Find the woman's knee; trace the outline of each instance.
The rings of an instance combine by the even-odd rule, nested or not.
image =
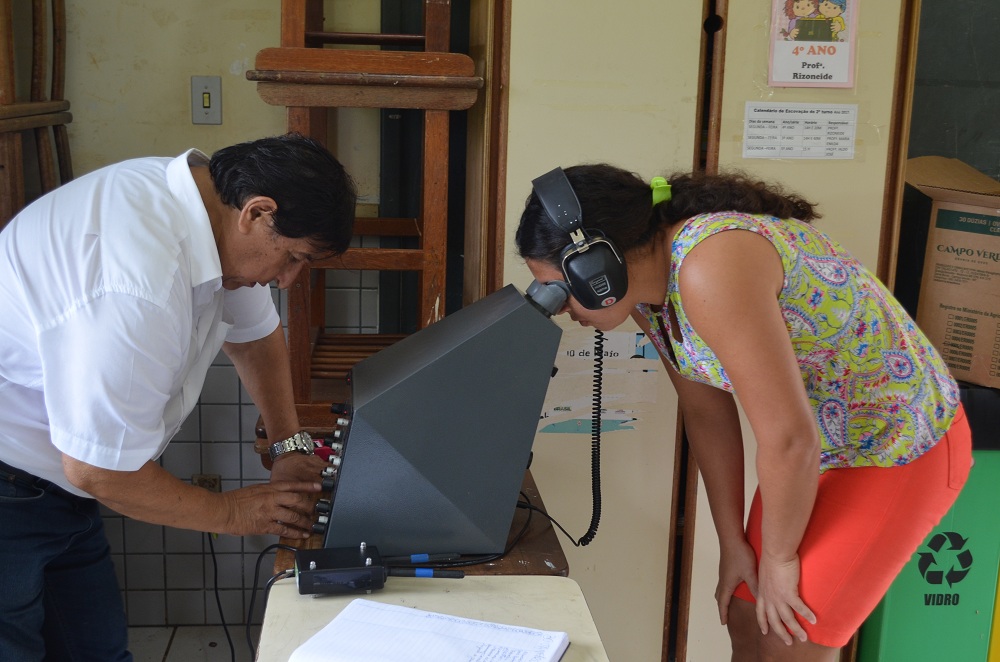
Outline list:
[[[823,646],[809,641],[804,642],[794,639],[791,645],[785,643],[775,632],[771,631],[765,636],[760,637],[758,649],[760,662],[836,662],[840,649]]]
[[[756,618],[755,608],[754,604],[741,599],[733,599],[730,604],[727,622],[727,627],[731,642],[733,654],[732,658],[733,662],[751,662],[757,660],[757,652],[761,634]]]
[[[757,622],[755,604],[735,598],[730,605],[727,626],[732,644],[733,662],[836,662],[839,649],[823,646],[810,642],[793,641],[792,645],[788,645],[772,630],[767,635],[763,635]]]

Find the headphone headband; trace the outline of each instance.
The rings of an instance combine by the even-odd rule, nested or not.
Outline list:
[[[554,223],[568,234],[572,234],[581,227],[582,210],[579,201],[562,168],[557,167],[552,170],[534,179],[532,184],[547,215]],[[544,190],[544,195],[538,192]]]

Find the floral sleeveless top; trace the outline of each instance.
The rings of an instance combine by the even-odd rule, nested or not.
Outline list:
[[[727,212],[697,216],[686,222],[673,241],[667,296],[663,309],[673,306],[681,342],[674,340],[668,316],[644,303],[636,308],[650,322],[652,341],[683,377],[732,392],[732,386],[721,363],[688,322],[680,296],[677,278],[682,262],[693,247],[707,237],[728,230],[750,230],[771,241],[783,264],[784,279],[779,302],[821,436],[820,472],[833,468],[872,466],[886,467],[908,463],[934,446],[950,426],[958,405],[958,388],[941,357],[899,303],[871,273],[839,245],[808,223],[765,216]]]

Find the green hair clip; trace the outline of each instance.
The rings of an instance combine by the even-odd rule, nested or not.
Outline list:
[[[654,206],[662,202],[668,201],[672,198],[671,187],[664,177],[653,177],[650,183],[652,191],[653,204]]]

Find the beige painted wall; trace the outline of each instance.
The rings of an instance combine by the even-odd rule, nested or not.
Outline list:
[[[841,242],[874,272],[877,260],[892,97],[896,63],[900,1],[865,2],[859,15],[857,70],[854,89],[768,88],[767,81],[769,20],[768,3],[729,3],[729,26],[742,26],[728,31],[726,67],[721,130],[720,168],[739,168],[768,179],[780,181],[818,204],[824,217],[815,224]],[[859,105],[855,159],[842,161],[742,159],[744,103],[749,101],[834,103]],[[718,544],[703,488],[699,492],[696,530],[688,657],[690,661],[715,662],[729,657],[728,635],[719,623],[713,594],[717,580]],[[755,444],[748,424],[744,420],[748,472],[746,486],[748,504],[757,483],[753,459]]]
[[[155,0],[124,0],[120,1],[66,0],[67,26],[67,98],[71,99],[73,119],[69,131],[75,174],[79,175],[116,161],[146,155],[175,155],[193,146],[209,154],[222,146],[285,132],[285,109],[265,104],[245,76],[260,49],[278,45],[280,36],[280,2],[273,0],[176,0],[166,3]],[[378,136],[378,110],[345,108],[331,130],[331,146],[358,182],[363,201],[378,202],[378,151],[371,148],[371,136]],[[190,77],[196,75],[222,77],[222,125],[193,125],[190,108]],[[327,24],[343,30],[378,30],[378,4],[359,0],[337,0],[336,11],[327,0]]]
[[[73,122],[69,127],[75,173],[79,175],[115,161],[145,155],[175,155],[193,146],[209,153],[225,145],[284,131],[284,109],[265,105],[257,96],[254,85],[245,79],[245,71],[252,68],[256,51],[279,42],[280,3],[264,0],[221,0],[217,2],[182,0],[166,3],[147,0],[96,2],[89,0],[67,0],[67,95],[72,104]],[[223,125],[193,125],[190,118],[190,78],[193,74],[221,76]]]
[[[531,275],[513,253],[513,234],[532,179],[555,166],[569,166],[579,162],[610,161],[649,177],[674,169],[690,168],[693,152],[701,3],[671,3],[668,21],[662,1],[640,0],[617,4],[550,0],[543,2],[514,2],[512,12],[506,214],[507,244],[504,280],[525,288]],[[676,398],[657,360],[642,361],[654,373],[628,374],[636,361],[615,359],[605,362],[605,408],[635,411],[635,429],[605,434],[603,458],[604,490],[603,517],[595,541],[580,549],[563,539],[572,577],[582,586],[611,660],[660,660],[663,620]],[[578,539],[590,523],[590,436],[583,434],[539,434],[535,440],[533,472],[549,512]],[[564,326],[563,355],[547,401],[548,409],[565,404],[589,408],[591,361],[567,356],[569,348],[591,348],[591,331]],[[635,326],[618,334],[634,334]]]
[[[769,3],[729,3],[729,26],[740,25],[728,31],[721,131],[720,168],[742,168],[764,178],[776,179],[818,203],[825,217],[816,224],[839,240],[863,262],[874,271],[877,254],[895,72],[900,8],[900,0],[861,3],[855,85],[852,89],[786,88],[767,88]],[[748,101],[859,104],[855,159],[843,161],[742,159],[744,104]]]

